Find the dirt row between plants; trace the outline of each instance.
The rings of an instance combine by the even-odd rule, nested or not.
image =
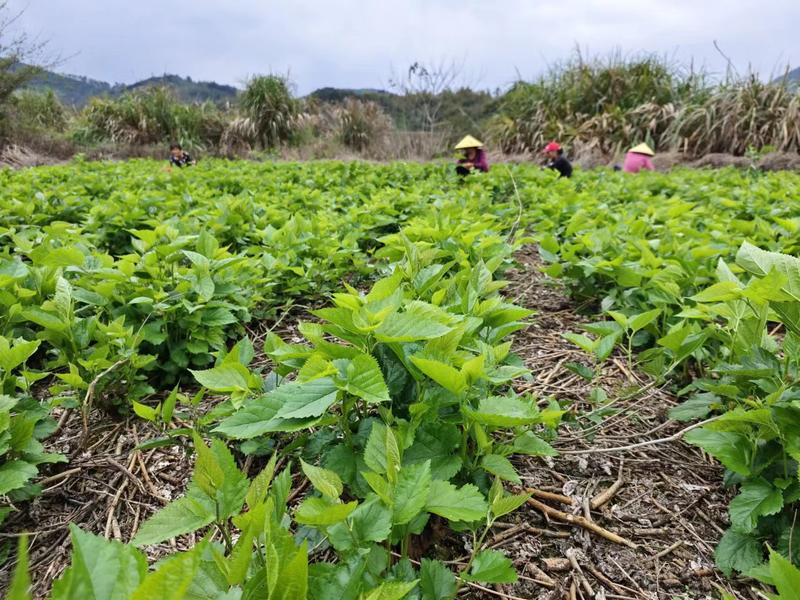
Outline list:
[[[513,558],[521,579],[515,584],[487,588],[467,587],[461,597],[476,599],[533,599],[628,598],[632,599],[717,598],[716,585],[743,599],[756,599],[745,583],[730,583],[714,568],[713,549],[725,527],[728,496],[722,487],[722,469],[694,449],[678,441],[607,453],[598,450],[665,438],[680,430],[680,425],[666,421],[666,410],[677,402],[666,392],[653,387],[639,396],[632,393],[650,384],[647,379],[628,367],[624,358],[614,357],[590,383],[566,367],[571,362],[591,365],[587,357],[560,336],[564,332],[577,329],[582,320],[560,286],[540,273],[537,255],[532,248],[517,255],[521,266],[509,273],[509,296],[537,312],[530,327],[515,336],[515,350],[534,374],[531,381],[518,384],[517,391],[534,393],[543,403],[554,397],[573,415],[554,443],[561,451],[585,453],[564,455],[551,459],[516,458],[525,487],[537,490],[536,502],[507,517],[489,537],[489,544]],[[59,432],[47,442],[48,450],[68,456],[69,464],[52,466],[44,472],[43,493],[8,518],[0,538],[12,556],[19,533],[30,531],[32,576],[37,598],[41,598],[70,562],[69,523],[107,538],[129,541],[147,517],[182,494],[191,476],[192,460],[180,445],[137,451],[139,443],[162,436],[157,427],[138,419],[119,420],[95,411],[91,413],[86,433],[79,412],[62,413]],[[465,560],[467,538],[436,531],[428,533],[437,546],[427,551],[456,565]],[[173,551],[190,548],[199,538],[190,535],[147,549],[151,561]],[[593,387],[601,387],[611,400],[620,396],[632,396],[605,410],[589,401]],[[278,325],[279,334],[289,341],[300,341],[295,327],[302,314],[288,315]],[[253,477],[264,460],[247,457],[240,465]],[[7,586],[14,559],[0,567],[0,590]],[[258,348],[269,325],[263,324],[250,331]],[[292,501],[298,503],[304,490],[297,476]],[[593,409],[603,416],[594,423],[585,417]],[[264,356],[256,361],[268,368]]]
[[[526,488],[535,490],[535,502],[510,516],[505,531],[498,531],[496,547],[513,559],[521,577],[517,584],[502,586],[474,598],[574,599],[619,598],[657,600],[718,598],[720,587],[737,598],[756,599],[747,582],[728,581],[714,566],[713,550],[726,527],[729,496],[722,486],[723,469],[697,449],[677,440],[610,452],[600,451],[669,438],[687,425],[668,421],[667,412],[678,401],[665,390],[653,386],[649,378],[629,368],[625,356],[614,356],[602,367],[600,375],[590,382],[566,367],[570,362],[592,366],[591,359],[560,336],[564,332],[578,330],[583,319],[557,282],[541,274],[535,250],[529,249],[517,255],[521,267],[511,272],[510,297],[517,297],[520,304],[536,311],[532,326],[516,335],[515,350],[533,372],[533,380],[517,389],[535,394],[543,402],[554,397],[571,415],[554,444],[564,454],[553,459],[519,459],[515,461]],[[602,406],[591,402],[592,388],[603,388],[611,405]],[[595,421],[586,417],[593,411],[599,418]]]

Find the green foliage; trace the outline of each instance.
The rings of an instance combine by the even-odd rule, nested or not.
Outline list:
[[[54,93],[50,90],[43,92],[25,90],[17,92],[14,96],[11,103],[13,108],[15,135],[35,130],[47,130],[63,134],[68,124],[68,113]]]
[[[504,275],[519,244],[503,236],[520,215],[507,173],[491,172],[479,182],[457,182],[441,165],[281,164],[202,163],[190,171],[165,173],[159,164],[142,161],[121,165],[80,163],[56,168],[0,173],[4,221],[0,230],[0,435],[4,451],[0,473],[13,503],[31,497],[39,464],[56,459],[43,454],[40,441],[52,428],[47,406],[29,398],[33,384],[49,375],[49,393],[76,407],[92,383],[96,407],[126,409],[162,425],[179,417],[215,440],[208,446],[195,438],[196,468],[185,494],[142,525],[134,544],[147,545],[196,531],[205,541],[146,572],[131,594],[187,594],[208,583],[218,597],[394,597],[451,597],[467,577],[490,584],[514,579],[505,556],[480,550],[491,523],[525,504],[526,496],[505,494],[500,481],[519,482],[514,455],[554,456],[550,441],[564,413],[511,386],[528,372],[511,352],[510,338],[531,314],[503,297]],[[731,506],[732,527],[716,553],[724,570],[749,573],[763,561],[764,541],[788,556],[786,532],[799,496],[796,389],[800,359],[799,269],[793,259],[745,245],[738,254],[738,235],[770,250],[796,251],[796,176],[724,172],[630,177],[609,173],[577,173],[574,181],[554,181],[549,173],[523,166],[512,168],[523,208],[519,226],[535,229],[547,273],[562,277],[576,297],[597,299],[606,318],[568,337],[603,361],[620,345],[656,376],[672,374],[685,384],[688,403],[672,413],[686,420],[726,413],[686,438],[723,462],[739,494]],[[457,575],[430,560],[417,569],[407,560],[410,536],[423,532],[433,514],[473,538],[471,563]],[[274,371],[265,373],[244,330],[249,318],[280,320],[295,302],[315,303],[329,299],[290,341],[268,333],[263,348]],[[258,454],[279,448],[261,474],[249,481],[238,467],[233,447]],[[295,508],[285,510],[292,485],[291,468],[274,473],[279,458],[312,483]],[[61,587],[77,586],[87,558],[77,556]],[[121,562],[119,547],[97,546],[90,556]],[[213,410],[203,415],[199,402],[207,392],[215,395]],[[193,378],[203,388],[190,398],[180,391]],[[316,562],[321,548],[331,549],[331,563]],[[172,443],[191,431],[182,427],[168,434]],[[390,566],[387,547],[405,558]],[[787,334],[770,334],[780,322]]]
[[[13,107],[15,93],[34,78],[41,70],[37,67],[20,63],[20,54],[29,50],[20,46],[21,40],[4,40],[4,54],[0,59],[0,147],[5,145],[13,125],[10,121],[10,113]],[[5,5],[1,9],[5,11]]]
[[[7,592],[6,600],[31,600],[30,587],[31,589],[31,582],[28,570],[29,566],[28,551],[28,535],[22,535],[19,539],[17,558],[17,563],[14,569],[14,573]]]

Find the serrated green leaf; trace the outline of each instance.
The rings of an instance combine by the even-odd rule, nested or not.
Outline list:
[[[161,410],[161,418],[164,423],[170,423],[177,403],[178,395],[178,386],[176,385],[164,401]]]
[[[513,512],[526,503],[531,496],[530,494],[523,494],[519,495],[507,495],[501,496],[494,500],[491,506],[492,512],[495,518],[499,518]]]
[[[283,385],[268,394],[282,405],[275,416],[280,419],[300,419],[312,417],[318,417],[324,414],[331,405],[336,401],[338,389],[333,380],[327,377],[301,383],[292,383]]]
[[[375,336],[377,340],[385,343],[404,342],[433,339],[448,333],[454,328],[447,323],[450,319],[445,312],[434,306],[421,302],[410,302],[404,312],[397,312],[389,315],[375,332]]]
[[[245,500],[248,507],[252,509],[258,504],[264,501],[269,490],[274,474],[277,461],[278,453],[274,452],[270,458],[269,462],[256,477],[251,480]]]
[[[366,464],[371,470],[380,475],[387,475],[387,433],[388,429],[383,423],[375,422],[372,426],[365,448],[364,455],[364,460]]]
[[[239,585],[245,581],[250,564],[254,555],[253,546],[255,536],[252,526],[242,533],[236,543],[227,560],[227,583],[232,586]]]
[[[346,370],[347,377],[346,382],[346,391],[364,400],[368,403],[378,403],[387,402],[391,400],[387,386],[377,361],[374,357],[361,353],[352,359]]]
[[[484,425],[496,427],[510,427],[534,424],[540,422],[541,416],[536,406],[531,402],[527,402],[519,398],[513,398],[502,396],[497,396],[481,399],[477,410],[465,409],[470,418]]]
[[[143,554],[131,546],[108,540],[83,531],[72,523],[70,529],[72,544],[72,564],[53,585],[53,600],[128,600],[144,579],[147,572],[147,563]]]
[[[739,283],[731,281],[721,281],[706,288],[699,293],[691,297],[691,300],[700,303],[707,303],[724,302],[737,299],[741,296],[741,287]]]
[[[29,481],[38,474],[38,469],[33,465],[22,460],[12,460],[0,466],[0,495],[22,488]]]
[[[660,309],[655,309],[632,316],[629,321],[629,326],[632,332],[636,332],[646,327],[660,316],[663,311]]]
[[[522,454],[532,456],[558,456],[558,452],[548,443],[535,435],[532,432],[528,431],[516,437],[512,446],[512,451],[517,454]]]
[[[519,476],[511,463],[506,457],[493,454],[488,454],[483,457],[481,461],[481,466],[488,472],[500,478],[520,485],[521,483]]]
[[[320,417],[311,417],[303,419],[285,419],[277,418],[277,413],[283,406],[284,395],[277,395],[273,392],[247,400],[237,412],[221,421],[213,431],[227,436],[234,439],[250,439],[270,432],[291,432],[315,426],[319,421]]]
[[[17,563],[14,569],[13,576],[7,591],[6,600],[31,600],[31,582],[29,572],[28,549],[28,536],[24,534],[19,538],[17,557]]]
[[[454,574],[440,561],[423,558],[421,562],[420,571],[420,591],[422,596],[422,600],[452,600],[455,596],[457,589],[457,583]]]
[[[361,475],[375,494],[388,506],[392,506],[393,504],[392,491],[389,482],[382,476],[371,471],[363,471]]]
[[[145,405],[134,400],[132,400],[132,406],[135,414],[146,421],[154,422],[158,419],[159,411],[155,408]]]
[[[595,342],[586,336],[579,334],[569,332],[562,334],[562,337],[569,341],[588,353],[593,353],[595,346]]]
[[[514,569],[512,561],[500,552],[495,550],[485,550],[478,553],[475,557],[470,573],[461,576],[466,580],[485,583],[515,583],[517,580],[517,575]]]
[[[466,378],[462,372],[449,365],[436,360],[422,358],[417,356],[412,356],[411,360],[418,369],[427,376],[442,387],[455,394],[460,394],[465,391],[467,384]]]
[[[362,597],[365,600],[402,600],[417,586],[418,580],[408,582],[387,582],[382,584]]]
[[[749,439],[744,435],[733,432],[713,431],[702,427],[688,432],[683,438],[686,442],[700,447],[716,458],[729,469],[744,476],[750,475],[753,448]]]
[[[800,570],[785,558],[773,550],[770,550],[769,566],[772,579],[777,590],[780,595],[780,600],[800,600]]]
[[[358,506],[358,501],[349,502],[345,504],[333,502],[324,498],[314,497],[310,497],[305,499],[298,508],[295,513],[294,517],[297,522],[305,525],[318,526],[330,526],[345,520]]]
[[[191,372],[199,384],[208,389],[216,392],[229,393],[238,391],[245,392],[249,390],[249,372],[246,367],[238,363],[229,363],[211,369],[195,371],[191,369]]]
[[[308,591],[308,547],[307,542],[303,542],[288,562],[282,568],[280,572],[280,576],[275,586],[275,600],[306,600]]]
[[[403,525],[409,522],[424,509],[430,492],[431,480],[430,460],[422,463],[407,465],[400,470],[394,495],[393,520],[393,525]]]
[[[488,508],[485,498],[474,485],[468,484],[459,488],[448,482],[434,479],[431,484],[426,510],[449,520],[470,522],[485,518]]]
[[[711,413],[711,404],[718,400],[713,394],[696,394],[684,402],[670,409],[668,414],[670,419],[681,421],[688,421],[705,418]]]
[[[195,531],[212,523],[216,517],[216,504],[194,484],[189,484],[186,495],[174,501],[156,513],[142,525],[132,542],[136,546],[152,545],[177,536]]]
[[[387,507],[375,496],[371,496],[354,510],[347,519],[345,523],[339,523],[330,527],[328,531],[329,540],[338,551],[347,551],[354,548],[368,546],[370,542],[382,542],[388,538],[391,532],[392,522],[392,511]]]
[[[34,323],[48,330],[52,330],[58,332],[65,332],[69,325],[57,315],[48,312],[38,307],[31,307],[23,311],[22,315],[25,319]]]
[[[2,369],[8,374],[14,369],[26,362],[28,358],[34,354],[41,344],[40,340],[26,341],[22,339],[14,340],[13,344],[9,344],[5,338],[0,337],[0,369]]]
[[[202,542],[190,551],[171,556],[161,563],[156,571],[147,575],[143,582],[130,597],[130,600],[152,600],[156,598],[160,600],[185,600],[188,592],[200,568],[202,552],[204,551],[206,544]]]
[[[343,491],[343,483],[336,473],[327,469],[314,466],[307,463],[301,459],[301,467],[304,473],[317,491],[331,499],[338,499],[341,495]]]
[[[752,568],[761,563],[763,555],[760,542],[755,536],[745,534],[729,529],[725,533],[716,548],[715,555],[717,564],[726,576],[730,577],[734,570],[741,572],[747,572]]]
[[[781,490],[777,488],[762,478],[746,481],[742,486],[739,494],[734,498],[729,507],[731,524],[734,529],[743,533],[748,533],[754,530],[760,517],[776,514],[782,509],[784,503]]]
[[[414,464],[429,460],[431,464],[431,473],[433,479],[449,480],[461,470],[462,463],[457,451],[461,439],[457,426],[444,424],[427,424],[420,427],[417,431],[412,446],[405,450],[403,458],[405,464]]]

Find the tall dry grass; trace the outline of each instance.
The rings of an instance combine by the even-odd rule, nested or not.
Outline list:
[[[800,91],[783,81],[767,84],[752,75],[743,80],[720,86],[701,103],[683,106],[673,119],[666,131],[666,141],[669,146],[695,156],[722,152],[741,156],[752,148],[758,149],[769,147],[782,152],[800,152]]]
[[[216,149],[225,130],[227,117],[217,106],[209,102],[198,104],[182,104],[167,88],[151,88],[143,91],[126,94],[118,98],[94,98],[79,116],[73,134],[76,141],[85,144],[108,142],[133,145],[165,144],[176,142],[190,148],[202,150]]]
[[[598,152],[609,156],[618,154],[631,145],[645,141],[661,151],[678,151],[694,156],[712,153],[743,155],[752,149],[772,148],[784,152],[797,152],[800,148],[800,89],[784,79],[765,84],[756,76],[732,77],[715,84],[705,74],[682,68],[654,55],[628,58],[615,54],[608,58],[587,60],[578,54],[569,61],[555,66],[537,81],[516,83],[502,99],[499,113],[492,121],[492,140],[508,153],[536,152],[553,138],[569,145],[577,153]]]

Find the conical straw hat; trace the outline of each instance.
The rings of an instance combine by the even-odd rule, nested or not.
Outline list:
[[[477,139],[470,135],[466,135],[455,147],[455,149],[479,148],[483,147],[483,143]]]
[[[630,152],[651,156],[655,155],[654,151],[645,143],[643,143],[631,148]]]

